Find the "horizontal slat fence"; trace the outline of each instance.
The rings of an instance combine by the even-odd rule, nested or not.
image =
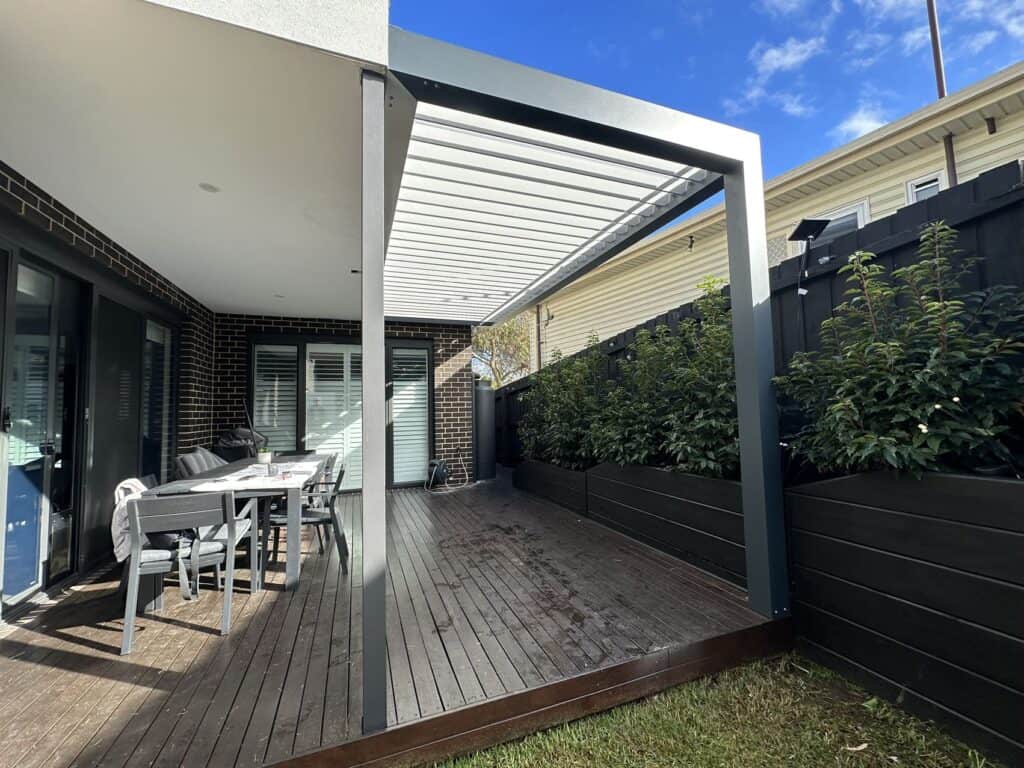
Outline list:
[[[921,714],[946,723],[958,734],[1014,765],[1024,764],[1024,514],[1024,483],[1015,480],[948,475],[927,476],[920,480],[883,473],[872,473],[807,484],[787,491],[794,618],[800,647],[812,657],[852,674],[868,687],[890,693]]]
[[[875,252],[880,262],[892,268],[914,263],[921,225],[941,218],[960,231],[960,249],[984,259],[974,274],[976,283],[970,288],[1001,284],[1024,286],[1024,180],[1019,162],[996,168],[925,201],[913,204],[833,241],[811,249],[806,258],[807,275],[799,283],[807,292],[800,308],[796,288],[801,259],[790,259],[770,270],[775,346],[776,370],[783,371],[795,351],[818,349],[820,323],[831,315],[832,308],[842,302],[846,286],[845,276],[837,274],[849,254],[859,249]],[[514,464],[522,459],[522,448],[518,435],[518,424],[523,415],[521,397],[532,385],[529,376],[497,390],[495,406],[497,460],[504,464]],[[640,329],[652,330],[663,325],[674,330],[682,319],[697,316],[693,304],[686,304],[605,341],[600,346],[607,356],[609,377],[614,379],[617,360],[622,357]]]
[[[688,561],[742,586],[746,583],[746,569],[740,483],[700,477],[651,467],[602,464],[587,471],[587,514],[592,518],[643,542]]]

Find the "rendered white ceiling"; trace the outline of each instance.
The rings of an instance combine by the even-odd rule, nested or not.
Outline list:
[[[351,61],[289,42],[136,0],[35,0],[5,14],[0,29],[0,101],[5,113],[0,125],[0,158],[30,178],[128,250],[215,311],[354,319],[360,315],[359,277],[349,272],[360,265],[359,221],[360,67]],[[215,194],[200,190],[200,182],[220,188]]]

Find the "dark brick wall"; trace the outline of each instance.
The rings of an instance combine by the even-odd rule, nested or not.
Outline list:
[[[213,313],[207,308],[15,170],[0,161],[0,207],[13,212],[42,231],[50,234],[106,268],[113,274],[182,311],[186,318],[181,328],[178,360],[180,385],[176,427],[179,450],[184,451],[199,445],[208,445],[212,438],[210,414],[213,350]]]
[[[472,477],[472,413],[473,379],[471,367],[471,335],[468,326],[424,324],[386,323],[386,335],[390,338],[425,339],[432,341],[434,361],[435,429],[434,454],[455,464],[457,480],[462,478],[457,457],[461,449],[468,471]],[[214,378],[216,385],[211,405],[214,434],[246,423],[244,405],[248,392],[248,340],[253,334],[330,335],[359,337],[361,324],[357,321],[230,314],[216,314],[214,325]]]

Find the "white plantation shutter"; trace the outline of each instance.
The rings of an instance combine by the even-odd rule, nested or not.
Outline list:
[[[305,449],[322,454],[335,453],[345,468],[344,489],[358,489],[361,485],[361,355],[357,346],[332,344],[309,344],[306,349],[306,422]]]
[[[362,403],[362,357],[358,347],[348,356],[348,395],[349,411],[345,423],[345,437],[346,451],[344,464],[346,473],[341,487],[346,490],[361,488],[362,472],[362,432],[361,425]]]
[[[297,446],[297,362],[298,356],[297,347],[282,345],[254,345],[254,406],[253,423],[254,429],[268,438],[270,449],[277,451],[294,451]]]
[[[394,348],[392,352],[392,386],[391,409],[393,457],[393,482],[398,483],[422,482],[426,479],[429,457],[429,434],[428,357],[426,349],[408,349]]]

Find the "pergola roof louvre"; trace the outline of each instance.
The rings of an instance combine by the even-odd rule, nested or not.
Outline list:
[[[569,275],[686,203],[690,196],[718,178],[704,170],[668,160],[643,155],[420,101],[416,108],[389,243],[385,270],[386,310],[389,315],[456,318],[475,323],[496,321],[517,311],[551,281]]]

